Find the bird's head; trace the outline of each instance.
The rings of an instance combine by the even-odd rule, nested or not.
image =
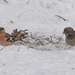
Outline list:
[[[0,36],[2,36],[6,34],[5,29],[2,27],[0,27]]]
[[[67,37],[69,35],[67,34],[74,33],[74,29],[70,27],[66,27],[63,32],[63,35],[64,33]]]

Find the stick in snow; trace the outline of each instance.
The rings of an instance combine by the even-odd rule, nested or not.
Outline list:
[[[7,4],[9,2],[5,0],[4,0]]]
[[[4,46],[4,47],[0,49],[1,52],[6,46]]]
[[[54,15],[64,20],[64,21],[68,21],[67,20],[59,15]]]

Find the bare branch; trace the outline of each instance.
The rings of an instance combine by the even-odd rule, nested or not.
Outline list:
[[[29,4],[30,1],[29,1],[25,4]]]
[[[7,3],[9,2],[7,0],[3,0]]]
[[[67,20],[59,15],[55,15],[55,16],[60,18],[64,20],[64,21],[68,21]]]
[[[4,47],[0,49],[1,52],[6,46],[4,46]]]

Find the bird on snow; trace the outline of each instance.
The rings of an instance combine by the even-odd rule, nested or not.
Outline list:
[[[71,27],[66,27],[63,32],[65,35],[66,36],[65,40],[67,45],[74,46],[75,44],[75,32],[73,28]]]
[[[2,27],[0,27],[0,45],[5,46],[12,45],[16,40],[16,38],[9,34],[4,31],[6,30]]]

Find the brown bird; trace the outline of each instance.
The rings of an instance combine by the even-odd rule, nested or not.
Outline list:
[[[66,27],[63,32],[64,33],[66,37],[65,40],[67,45],[74,46],[75,44],[75,33],[74,29],[70,27]]]
[[[11,37],[13,36],[5,32],[5,29],[2,27],[0,27],[0,45],[6,46],[10,45],[14,43],[14,37]]]

